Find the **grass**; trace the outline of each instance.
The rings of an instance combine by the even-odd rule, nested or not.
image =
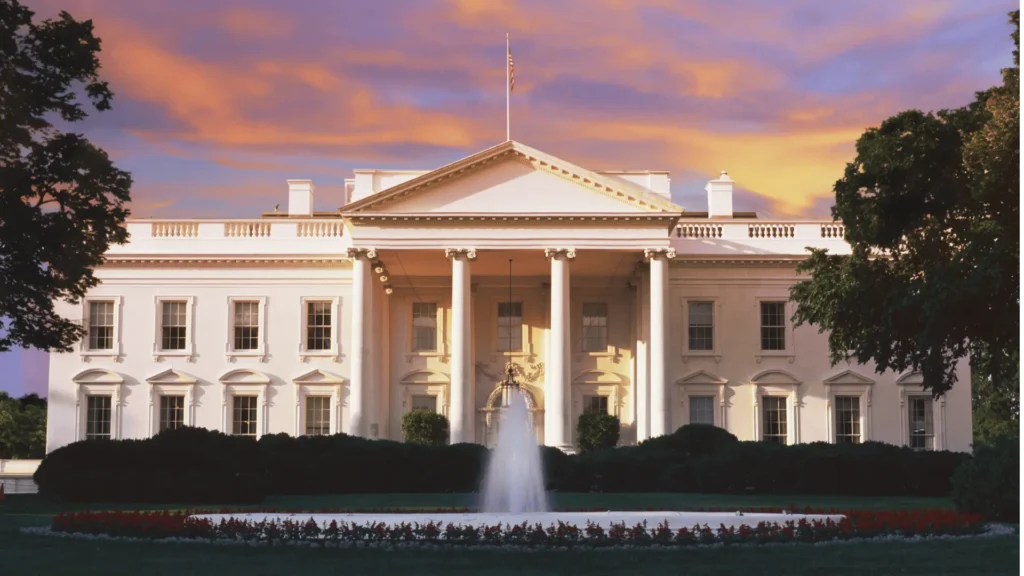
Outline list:
[[[878,542],[820,547],[814,546],[678,550],[561,552],[459,551],[423,550],[413,551],[285,549],[242,549],[230,547],[81,541],[22,535],[17,529],[24,526],[47,525],[55,512],[74,508],[111,509],[110,505],[58,506],[34,497],[10,496],[0,507],[0,570],[5,576],[25,574],[177,574],[214,575],[244,574],[248,576],[310,572],[344,574],[561,574],[577,572],[589,575],[684,573],[691,575],[740,573],[760,573],[800,575],[893,574],[965,575],[1016,574],[1019,560],[1019,536],[907,544]],[[809,496],[747,496],[672,494],[557,494],[553,506],[575,508],[605,507],[610,508],[770,507],[794,505],[828,508],[893,509],[951,507],[946,499],[906,498],[864,498]],[[294,508],[430,508],[474,505],[473,494],[371,494],[268,498],[261,507]]]

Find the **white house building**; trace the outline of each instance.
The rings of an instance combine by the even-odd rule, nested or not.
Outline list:
[[[312,181],[289,180],[288,208],[248,220],[131,220],[129,244],[113,247],[96,275],[103,281],[78,305],[61,304],[60,313],[84,323],[89,332],[76,352],[50,355],[48,451],[84,438],[146,438],[165,428],[190,424],[242,435],[346,433],[373,438],[401,439],[401,415],[416,409],[439,411],[450,420],[451,442],[493,443],[500,416],[499,383],[510,360],[532,411],[539,440],[548,445],[572,449],[578,415],[593,409],[619,416],[625,444],[668,433],[687,423],[714,423],[743,440],[853,442],[878,441],[929,449],[968,450],[972,439],[969,367],[961,363],[957,387],[936,401],[922,388],[919,374],[876,373],[872,365],[829,365],[826,337],[813,326],[794,328],[788,295],[807,246],[848,254],[840,222],[762,220],[732,210],[733,182],[725,172],[707,184],[708,212],[688,212],[670,201],[669,173],[653,171],[594,172],[510,140],[433,171],[355,170],[339,210],[314,213]]]

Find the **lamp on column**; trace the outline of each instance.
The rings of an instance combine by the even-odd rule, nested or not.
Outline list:
[[[511,355],[512,328],[511,324],[512,304],[512,259],[509,259],[509,294],[506,326],[508,341],[507,352],[508,350],[508,360],[505,371],[505,378],[501,385],[501,407],[507,407],[511,405],[512,394],[519,393],[520,385],[515,378],[515,373]]]

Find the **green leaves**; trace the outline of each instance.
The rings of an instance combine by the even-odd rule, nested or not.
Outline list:
[[[31,459],[42,458],[45,454],[46,414],[46,402],[35,395],[27,395],[20,399],[11,398],[5,394],[0,394],[0,459]]]
[[[836,183],[833,217],[843,220],[852,255],[831,255],[816,249],[797,269],[811,277],[793,287],[790,295],[797,304],[795,324],[811,323],[828,332],[832,364],[848,359],[875,362],[878,371],[921,371],[927,388],[938,396],[955,385],[957,361],[970,353],[973,367],[991,377],[996,386],[1015,377],[1018,368],[1010,358],[1010,351],[1019,349],[1019,68],[1004,70],[1004,85],[977,94],[975,102],[961,108],[930,113],[913,110],[902,112],[865,132],[856,145],[857,155]],[[1013,12],[1010,19],[1019,29],[1019,12]]]
[[[32,23],[33,13],[15,0],[0,0],[0,98],[0,277],[6,279],[0,287],[0,352],[19,346],[67,352],[84,333],[83,327],[56,314],[54,304],[57,299],[75,303],[98,282],[92,274],[110,245],[128,241],[124,223],[132,180],[129,174],[116,168],[104,152],[80,135],[58,131],[48,120],[55,115],[70,123],[88,116],[79,95],[83,92],[96,110],[109,109],[112,94],[107,84],[99,79],[100,40],[93,35],[92,21],[77,21],[64,11],[54,20]]]

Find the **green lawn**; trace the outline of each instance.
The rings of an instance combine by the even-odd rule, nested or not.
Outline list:
[[[500,551],[257,549],[196,545],[110,543],[28,536],[17,533],[18,526],[47,525],[52,514],[69,507],[54,506],[35,497],[10,496],[0,507],[0,571],[4,576],[26,574],[147,574],[246,575],[320,573],[357,574],[564,574],[572,572],[587,574],[640,574],[683,573],[690,575],[738,573],[812,575],[959,574],[1016,574],[1019,560],[1018,536],[913,544],[883,543],[773,548],[732,548],[687,550],[536,552]],[[950,506],[945,499],[819,497],[815,496],[745,496],[669,494],[559,494],[553,504],[558,507],[654,508],[796,506],[888,509]],[[473,506],[472,494],[376,494],[269,498],[262,506],[284,508],[422,507]],[[87,508],[108,509],[112,506],[94,505]]]

